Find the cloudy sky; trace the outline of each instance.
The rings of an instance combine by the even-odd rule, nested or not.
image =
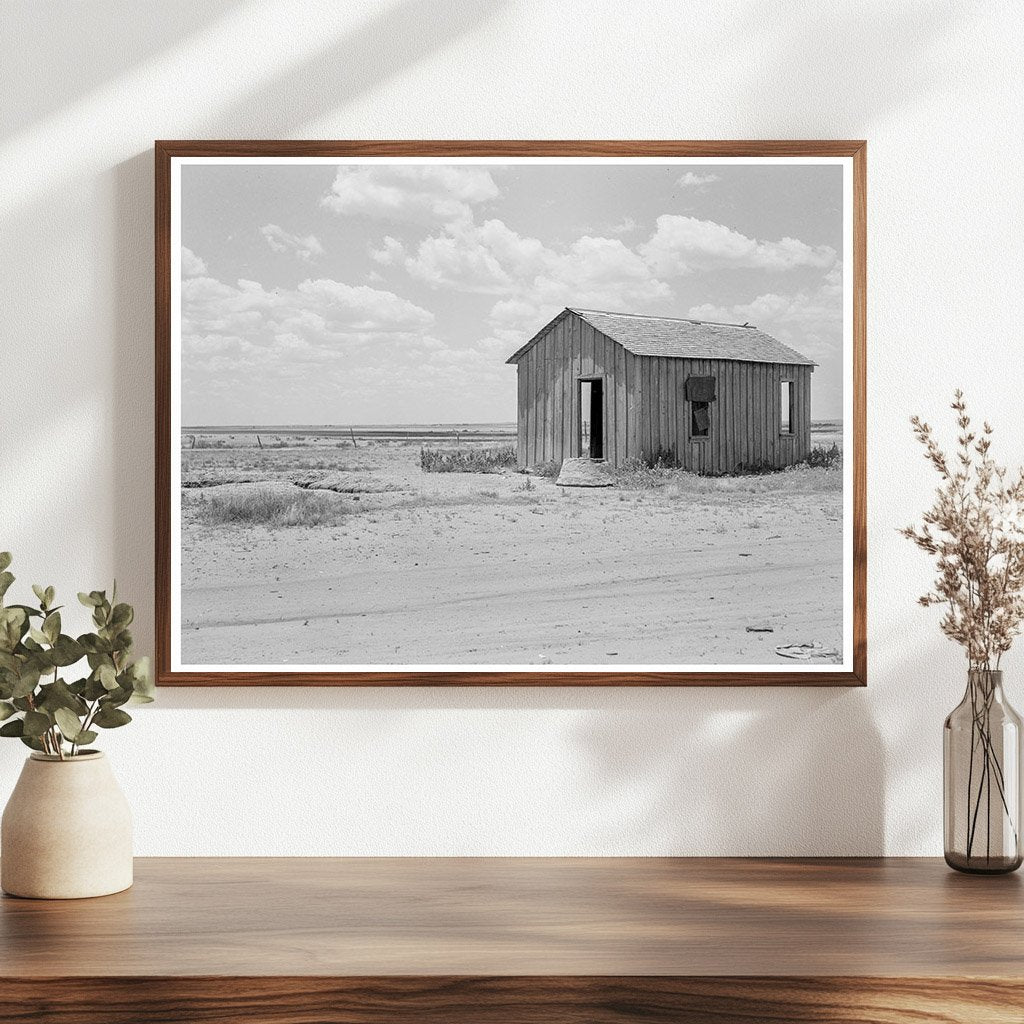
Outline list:
[[[842,172],[839,166],[633,165],[238,165],[190,164],[182,167],[182,424],[189,425],[497,422],[516,419],[515,369],[504,360],[565,306],[752,323],[821,364],[811,380],[814,418],[839,418],[842,408]]]

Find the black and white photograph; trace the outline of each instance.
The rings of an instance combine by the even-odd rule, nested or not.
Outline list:
[[[175,157],[171,174],[170,628],[173,671],[328,672],[835,672],[852,668],[852,162],[844,157],[593,158],[595,157]]]

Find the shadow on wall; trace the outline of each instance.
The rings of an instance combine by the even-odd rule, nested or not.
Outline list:
[[[472,733],[473,713],[481,710],[542,715],[533,728],[548,736],[549,747],[538,746],[511,727],[500,751],[511,788],[505,797],[510,820],[534,800],[547,807],[547,797],[526,798],[515,789],[517,779],[529,778],[548,787],[553,806],[562,806],[563,847],[596,855],[877,855],[884,851],[886,778],[883,742],[870,714],[867,690],[747,687],[621,688],[360,688],[226,688],[161,690],[159,702],[145,711],[155,719],[175,708],[212,712],[301,710],[325,721],[337,714],[334,736],[395,737],[435,753],[425,776],[447,785],[445,762],[465,759],[466,751],[446,747],[459,733],[461,720]],[[392,771],[417,771],[392,753],[379,752]],[[500,851],[517,849],[514,829],[495,840]],[[407,821],[402,841],[436,843],[436,839],[409,839],[416,829]],[[454,713],[446,726],[439,726],[438,711]],[[494,776],[496,767],[488,759],[480,771]],[[448,798],[468,799],[454,784]],[[405,780],[412,789],[423,785],[419,776]],[[397,776],[384,789],[404,787]],[[462,851],[467,839],[459,837],[452,846]]]
[[[244,100],[219,112],[209,126],[212,137],[233,137],[239,124],[251,123],[254,111],[259,112],[260,137],[291,136],[300,126],[325,113],[342,111],[345,105],[371,88],[378,88],[396,75],[457,41],[507,6],[507,0],[403,0],[376,12],[373,17],[308,60],[266,80],[258,89],[249,93]]]
[[[19,44],[7,47],[4,56],[6,80],[20,83],[0,107],[0,138],[5,138],[62,109],[73,106],[80,97],[103,86],[200,32],[222,15],[239,6],[239,0],[206,0],[201,4],[173,4],[149,5],[141,18],[138,5],[129,0],[92,0],[82,4],[61,4],[59,9],[60,31],[54,31],[53,21],[34,3],[8,3],[2,11],[3,36]],[[110,46],[111,35],[116,36],[117,46]],[[19,105],[17,96],[25,98]]]
[[[588,716],[576,731],[576,742],[593,766],[595,794],[607,806],[602,833],[591,836],[590,845],[614,855],[629,847],[674,855],[803,856],[878,855],[884,843],[885,785],[882,740],[869,712],[864,690],[718,688],[671,691],[652,704],[641,690],[604,714]]]

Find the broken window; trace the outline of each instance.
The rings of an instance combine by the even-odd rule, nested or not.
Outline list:
[[[691,418],[690,433],[692,438],[708,437],[710,426],[710,403],[706,401],[692,401],[691,406]]]
[[[781,409],[780,432],[783,434],[789,434],[793,433],[793,389],[792,382],[788,380],[781,381],[780,396],[780,411]]]

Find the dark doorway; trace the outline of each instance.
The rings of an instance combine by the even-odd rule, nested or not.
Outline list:
[[[579,381],[580,437],[580,449],[581,456],[597,460],[604,459],[603,394],[603,379],[591,379]]]

